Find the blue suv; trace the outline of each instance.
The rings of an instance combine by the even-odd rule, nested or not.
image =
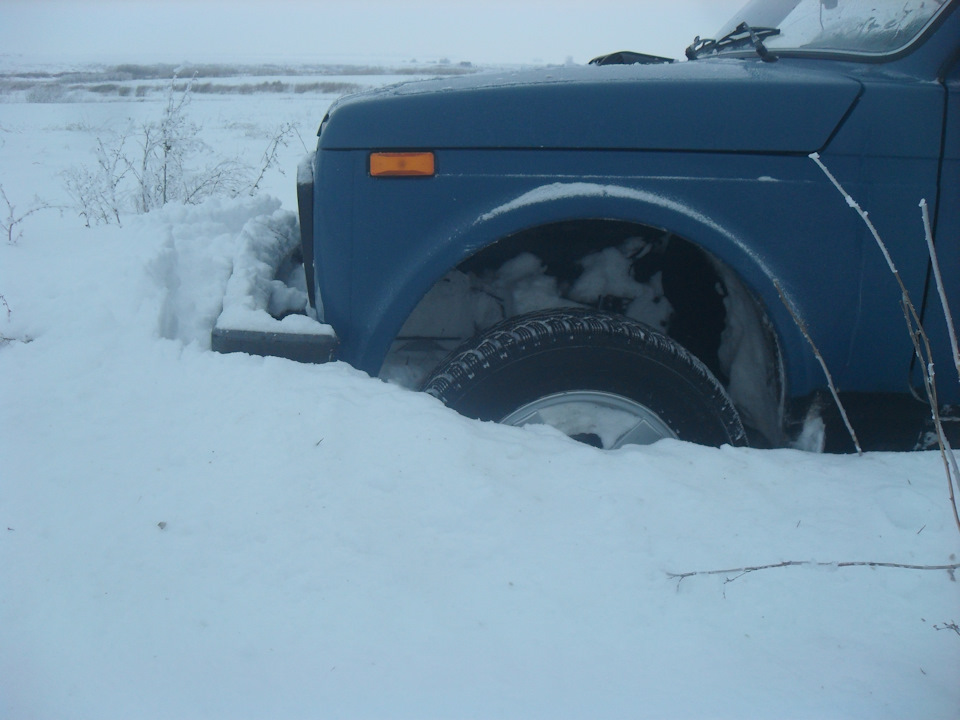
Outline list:
[[[577,439],[607,449],[669,437],[709,444],[783,446],[812,406],[832,404],[814,344],[857,422],[880,419],[880,428],[930,415],[915,398],[923,383],[901,306],[901,291],[867,226],[810,155],[818,158],[866,213],[881,235],[930,337],[944,405],[960,401],[945,319],[934,282],[918,204],[926,199],[947,297],[960,310],[960,2],[952,0],[752,0],[711,39],[696,38],[682,62],[622,51],[585,65],[490,72],[395,85],[338,100],[321,123],[317,151],[298,183],[304,259],[312,304],[337,335],[336,357],[372,374],[420,387],[467,416],[519,425],[544,422]]]

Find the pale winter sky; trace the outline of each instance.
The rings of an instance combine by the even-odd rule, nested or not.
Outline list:
[[[627,49],[679,58],[696,33],[709,38],[746,0],[375,0],[0,0],[0,59],[8,61],[135,62],[227,61],[274,62],[294,61],[447,60],[492,63],[587,61],[598,54]]]

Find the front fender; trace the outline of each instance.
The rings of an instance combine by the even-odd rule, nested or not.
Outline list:
[[[437,281],[466,259],[504,238],[531,228],[570,220],[599,219],[631,222],[662,228],[695,243],[731,268],[761,301],[773,323],[779,341],[789,357],[806,356],[803,338],[779,298],[774,283],[777,273],[736,225],[677,195],[618,184],[575,181],[539,184],[494,204],[473,217],[462,217],[434,230],[423,246],[430,251],[417,257],[417,262],[398,266],[386,282],[372,290],[378,296],[369,306],[378,310],[364,321],[371,331],[363,337],[348,360],[370,372],[377,372],[392,341],[418,302]],[[793,379],[802,387],[813,381],[806,366],[793,368]]]

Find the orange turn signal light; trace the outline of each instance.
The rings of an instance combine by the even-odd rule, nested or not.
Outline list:
[[[435,160],[433,152],[375,152],[370,155],[370,175],[376,177],[420,177],[433,176],[435,172]]]

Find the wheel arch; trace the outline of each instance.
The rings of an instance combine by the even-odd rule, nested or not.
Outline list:
[[[624,223],[667,233],[697,248],[719,265],[718,269],[726,281],[733,279],[746,289],[773,346],[770,353],[778,386],[777,413],[781,414],[786,385],[782,346],[797,342],[790,334],[796,329],[783,323],[784,308],[770,302],[777,298],[774,282],[775,275],[749,243],[737,233],[733,220],[719,219],[686,202],[664,194],[628,187],[576,182],[542,185],[497,205],[474,219],[447,230],[430,245],[434,250],[429,257],[409,269],[406,278],[397,278],[386,303],[393,311],[381,313],[370,336],[393,340],[426,294],[451,271],[513,242],[519,250],[524,245],[521,239],[542,229],[577,222]],[[772,420],[765,421],[764,435],[775,442]],[[386,357],[388,347],[384,346],[376,358],[379,363]]]

